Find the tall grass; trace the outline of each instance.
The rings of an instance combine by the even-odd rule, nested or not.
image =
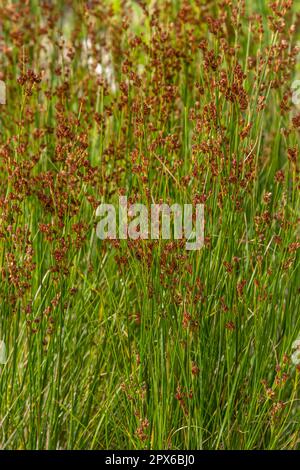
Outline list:
[[[299,449],[299,370],[291,360],[292,344],[300,333],[299,302],[299,108],[292,103],[291,84],[297,77],[299,7],[287,1],[274,2],[272,7],[265,1],[155,1],[46,2],[31,0],[1,3],[0,76],[7,86],[7,103],[0,108],[0,276],[0,337],[7,346],[7,363],[0,366],[0,447],[9,449]],[[177,240],[100,241],[95,235],[95,210],[100,202],[116,202],[120,193],[137,202],[205,203],[205,248],[188,252]]]

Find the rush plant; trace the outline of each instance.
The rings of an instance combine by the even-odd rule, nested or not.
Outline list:
[[[299,362],[300,306],[299,297],[299,153],[300,109],[293,97],[294,85],[299,77],[299,4],[290,0],[152,0],[55,1],[15,0],[0,3],[0,80],[5,83],[6,97],[0,104],[0,448],[5,449],[300,449]],[[113,204],[121,197],[127,197],[129,204],[143,204],[149,211],[152,204],[204,205],[205,236],[203,249],[186,251],[184,239],[98,239],[96,210],[101,203]]]

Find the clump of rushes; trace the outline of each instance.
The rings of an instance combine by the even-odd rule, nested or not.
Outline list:
[[[6,104],[0,104],[0,339],[6,347],[6,362],[0,366],[0,448],[5,449],[299,449],[299,349],[296,341],[300,334],[299,301],[299,108],[293,103],[291,86],[299,71],[299,7],[290,0],[268,1],[241,0],[210,2],[200,0],[76,2],[19,1],[1,5],[0,78],[6,85]],[[122,193],[133,203],[205,203],[205,246],[199,251],[187,251],[179,240],[97,240],[95,210],[100,202],[114,203]]]

